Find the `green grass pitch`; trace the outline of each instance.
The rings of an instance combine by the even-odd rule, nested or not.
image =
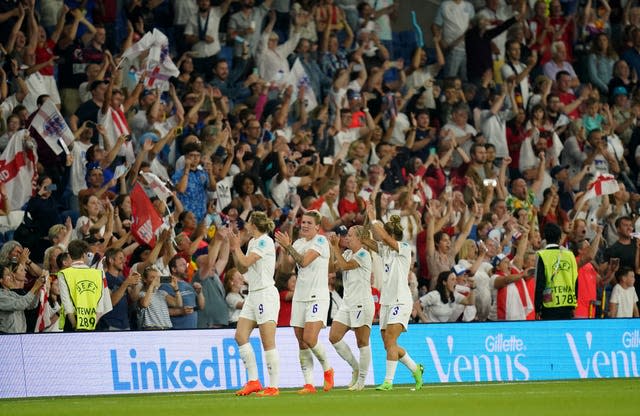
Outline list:
[[[131,395],[0,400],[0,416],[29,415],[145,416],[178,415],[252,415],[259,416],[276,415],[280,416],[347,415],[380,415],[489,416],[506,415],[510,416],[589,415],[610,416],[631,415],[636,416],[640,414],[640,379],[596,380],[506,383],[426,385],[421,391],[412,391],[410,386],[395,386],[393,391],[379,392],[372,387],[360,392],[351,392],[344,389],[335,389],[327,394],[321,391],[313,395],[300,396],[291,390],[283,390],[279,397],[237,397],[230,392]]]

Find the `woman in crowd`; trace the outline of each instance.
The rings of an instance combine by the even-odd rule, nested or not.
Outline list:
[[[444,271],[438,275],[436,286],[434,290],[421,297],[419,301],[423,310],[425,322],[453,322],[457,320],[463,309],[454,308],[454,304],[471,306],[475,304],[475,298],[473,290],[466,297],[455,290],[456,288],[456,273],[449,271]],[[476,289],[473,285],[470,289]]]
[[[414,377],[416,390],[422,388],[423,365],[415,363],[406,350],[397,344],[397,340],[401,333],[407,330],[409,320],[413,307],[413,302],[408,283],[408,278],[411,267],[411,249],[408,244],[401,242],[403,238],[403,230],[400,224],[400,218],[396,215],[391,216],[390,220],[383,225],[380,221],[375,218],[375,212],[372,205],[368,203],[366,212],[372,227],[373,235],[378,241],[378,252],[382,258],[385,266],[382,281],[380,304],[380,328],[386,352],[386,371],[384,382],[375,389],[386,391],[393,390],[393,381],[398,361],[405,365]]]
[[[236,328],[239,319],[241,311],[245,302],[245,298],[242,292],[244,285],[244,280],[242,275],[237,268],[230,268],[225,274],[224,287],[226,295],[225,298],[229,312],[229,327]]]
[[[371,349],[369,343],[370,333],[375,310],[371,289],[372,260],[368,249],[374,247],[375,243],[370,239],[368,230],[362,226],[352,226],[349,230],[344,242],[347,248],[343,253],[340,247],[340,237],[334,234],[331,239],[333,263],[331,269],[342,271],[342,279],[344,287],[344,303],[333,320],[329,336],[330,341],[338,353],[353,368],[353,376],[349,386],[349,390],[363,390],[371,359]],[[349,329],[353,329],[359,351],[359,361],[356,360],[350,348],[343,340],[344,336]]]
[[[38,298],[37,294],[40,289],[46,282],[47,276],[44,275],[37,279],[28,293],[24,295],[20,295],[12,290],[23,288],[25,273],[24,266],[19,263],[14,264],[0,264],[0,333],[25,333],[27,330],[27,325],[24,313],[25,310],[35,308],[38,304]]]
[[[274,283],[274,279],[276,256],[274,240],[268,235],[275,229],[275,225],[264,212],[254,211],[245,226],[251,238],[247,246],[247,253],[242,253],[239,236],[227,229],[224,235],[229,240],[231,252],[236,266],[239,272],[243,272],[249,288],[249,293],[243,304],[236,330],[235,339],[239,346],[240,355],[248,372],[248,380],[244,387],[235,393],[239,396],[246,396],[255,392],[262,396],[277,396],[279,392],[279,358],[275,342],[276,325],[280,306],[278,293]],[[255,355],[249,340],[251,333],[256,326],[259,328],[269,374],[269,385],[264,391],[258,377],[258,370]]]

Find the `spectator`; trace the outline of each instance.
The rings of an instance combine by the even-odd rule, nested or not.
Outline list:
[[[111,248],[106,251],[104,258],[105,274],[108,287],[110,291],[110,299],[113,306],[113,309],[105,315],[101,321],[101,326],[108,330],[130,330],[129,313],[129,306],[136,304],[140,288],[139,284],[141,280],[141,276],[136,272],[131,272],[128,277],[124,277],[123,272],[125,265],[125,255],[122,249]]]
[[[173,329],[197,329],[198,315],[199,311],[205,308],[205,300],[202,291],[202,285],[198,283],[189,284],[187,280],[188,277],[187,272],[188,267],[187,262],[184,258],[179,255],[174,255],[169,262],[169,267],[171,278],[177,280],[177,288],[171,284],[166,283],[162,283],[159,288],[175,298],[182,297],[182,304],[177,307],[174,306],[169,308],[169,312]]]
[[[138,327],[142,330],[153,330],[168,329],[172,328],[172,323],[170,317],[169,307],[182,308],[182,302],[181,293],[178,289],[178,282],[176,277],[170,277],[170,284],[174,291],[175,295],[170,295],[165,291],[160,289],[161,281],[160,272],[152,266],[144,269],[142,276],[143,286],[139,293],[137,315],[138,313]]]
[[[445,77],[460,77],[463,81],[467,81],[466,67],[467,69],[465,49],[465,34],[475,13],[473,6],[467,0],[445,0],[440,5],[432,26],[432,30],[435,36],[439,37],[438,32],[442,32],[442,49],[448,51],[445,55],[445,62],[444,73]]]
[[[235,267],[227,271],[224,283],[224,287],[226,294],[225,299],[228,307],[229,315],[229,327],[236,328],[241,311],[245,301],[245,297],[243,293],[246,284],[242,275]]]
[[[614,318],[621,318],[640,317],[637,304],[638,298],[634,287],[635,277],[635,271],[627,268],[622,268],[616,272],[616,279],[617,283],[614,287],[609,302],[609,317]]]
[[[39,299],[37,295],[40,289],[46,282],[47,276],[43,276],[38,278],[28,293],[24,295],[20,295],[11,290],[22,286],[16,283],[16,273],[24,272],[24,267],[18,263],[14,269],[11,265],[0,264],[0,333],[27,333],[27,325],[23,310],[35,308],[38,304]]]
[[[198,8],[197,13],[193,13],[189,16],[184,29],[184,36],[187,44],[191,46],[191,51],[193,54],[193,64],[195,71],[210,78],[215,56],[221,49],[221,43],[219,38],[219,27],[221,18],[227,13],[231,0],[226,0],[218,6],[212,8],[210,0],[198,0],[197,3]]]
[[[193,212],[197,220],[201,221],[205,216],[207,204],[207,190],[215,191],[216,180],[213,175],[211,160],[204,160],[204,167],[200,164],[202,155],[200,146],[194,143],[185,146],[183,150],[185,157],[185,165],[184,169],[178,170],[174,173],[173,178],[180,200],[186,210]]]
[[[419,299],[424,316],[423,318],[425,322],[455,322],[459,316],[453,315],[455,308],[453,308],[454,304],[473,305],[475,301],[473,291],[467,298],[455,290],[456,282],[456,276],[454,272],[445,271],[438,274],[437,282],[434,289]]]

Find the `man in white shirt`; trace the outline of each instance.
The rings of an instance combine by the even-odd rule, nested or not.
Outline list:
[[[214,62],[215,55],[221,50],[221,46],[218,36],[220,20],[227,13],[231,0],[225,0],[220,6],[211,7],[211,0],[198,0],[198,11],[188,19],[184,32],[187,44],[191,45],[191,50],[193,53],[193,63],[195,71],[203,75],[208,79],[210,78]]]
[[[446,0],[441,3],[434,20],[432,27],[433,34],[442,32],[442,36],[443,50],[447,50],[445,57],[446,61],[444,71],[444,77],[454,77],[459,76],[465,82],[467,78],[466,69],[466,57],[464,36],[475,13],[473,5],[467,1],[463,0]]]

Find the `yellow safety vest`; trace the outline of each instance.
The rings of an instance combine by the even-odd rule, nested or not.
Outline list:
[[[70,296],[75,308],[76,322],[76,330],[94,330],[97,322],[97,307],[102,297],[103,283],[102,272],[96,269],[70,267],[59,272],[64,278],[69,289]]]
[[[575,257],[571,251],[564,249],[557,249],[549,250],[545,249],[538,252],[539,255],[544,265],[546,284],[543,293],[543,304],[544,308],[554,308],[571,306],[575,307],[577,303],[577,297],[575,289],[577,279],[578,271],[577,263]]]

